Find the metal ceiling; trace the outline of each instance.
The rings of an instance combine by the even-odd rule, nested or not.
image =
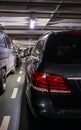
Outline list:
[[[1,28],[13,38],[16,39],[38,39],[38,37],[47,31],[51,30],[58,31],[66,30],[71,29],[81,29],[81,0],[44,0],[38,1],[40,0],[0,0],[0,20]],[[35,27],[36,28],[32,29],[29,28],[29,24],[31,16],[35,17]]]

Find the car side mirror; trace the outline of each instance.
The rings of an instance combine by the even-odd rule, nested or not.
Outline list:
[[[37,57],[33,56],[32,55],[32,59],[33,59],[37,62],[41,61],[40,60],[38,56]]]

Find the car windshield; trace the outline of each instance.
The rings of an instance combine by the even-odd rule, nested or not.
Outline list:
[[[47,43],[45,48],[44,59],[46,62],[62,63],[65,64],[74,64],[81,63],[81,35],[62,34],[59,34],[55,35],[50,35],[52,36],[48,38]]]

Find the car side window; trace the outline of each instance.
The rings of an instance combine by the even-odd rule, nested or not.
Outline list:
[[[12,44],[10,43],[12,43],[10,38],[6,35],[6,39],[8,48],[12,49],[10,48],[12,48]]]
[[[5,47],[5,43],[4,38],[2,33],[0,33],[0,46]]]
[[[38,42],[35,48],[34,47],[33,56],[37,56],[35,57],[40,56],[41,52],[42,54],[43,48],[43,42],[44,44],[43,40],[42,40],[38,41]]]

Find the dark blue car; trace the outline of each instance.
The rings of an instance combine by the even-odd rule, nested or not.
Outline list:
[[[67,117],[65,118],[70,118],[75,117],[73,118],[81,117],[81,31],[79,31],[74,30],[74,31],[61,32],[55,33],[53,32],[49,32],[40,37],[37,43],[27,61],[26,68],[26,92],[27,102],[31,111],[34,116],[41,117],[45,117],[62,118]]]

